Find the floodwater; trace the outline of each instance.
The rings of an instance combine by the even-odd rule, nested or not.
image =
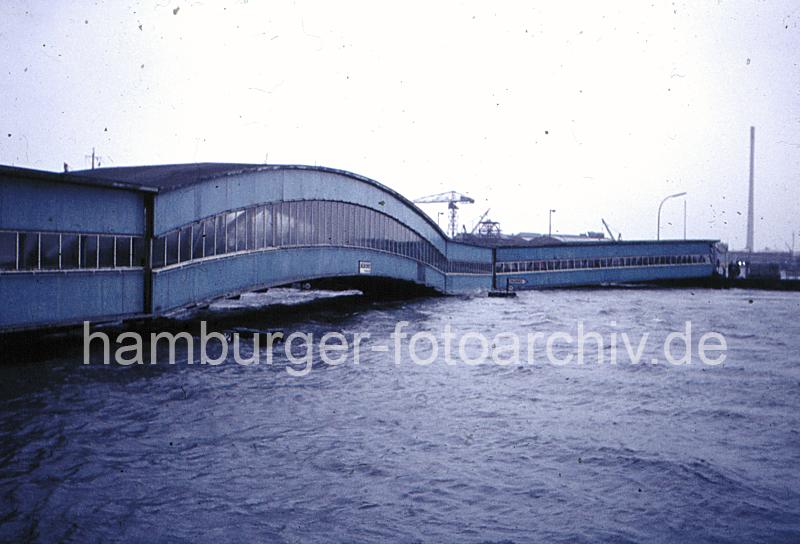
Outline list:
[[[269,309],[243,319],[248,327],[307,332],[367,333],[357,366],[350,360],[332,367],[314,355],[314,367],[302,378],[288,373],[284,344],[274,346],[272,365],[242,366],[230,357],[220,365],[185,364],[186,349],[178,349],[178,363],[169,366],[163,349],[155,365],[101,365],[99,358],[84,366],[81,343],[33,363],[4,359],[0,372],[0,539],[8,541],[359,542],[800,542],[800,294],[730,290],[600,289],[528,292],[515,299],[437,298],[392,303],[350,302],[270,321]],[[540,344],[533,361],[446,364],[441,350],[429,365],[415,364],[407,352],[395,361],[393,332],[398,321],[409,321],[404,331],[439,333],[449,324],[454,333],[513,333],[524,340],[531,331],[576,333],[578,322],[604,336],[628,334],[635,347],[644,333],[649,334],[638,365],[622,357],[610,365],[611,349],[587,351],[584,363],[552,364]],[[682,332],[691,320],[693,352],[703,332],[718,331],[728,343],[723,365],[709,365],[694,356],[686,366],[666,363],[662,346],[669,332]],[[574,347],[562,338],[552,346],[562,362]],[[417,355],[430,357],[431,344],[423,339],[416,344]],[[242,298],[241,306],[257,306],[264,294]],[[480,342],[465,343],[465,354],[480,354]],[[245,338],[240,349],[246,354],[253,341]]]

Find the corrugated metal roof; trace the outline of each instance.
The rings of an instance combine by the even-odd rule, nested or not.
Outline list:
[[[83,171],[80,173],[63,173],[46,171],[2,165],[0,165],[0,176],[52,182],[92,186],[153,193],[158,191],[158,189],[150,186],[145,186],[120,180],[97,178],[83,175]]]
[[[103,179],[148,186],[164,191],[195,184],[205,180],[223,176],[251,171],[257,171],[265,165],[226,163],[191,163],[189,164],[178,164],[122,167],[110,167],[76,171],[75,174],[96,179]]]

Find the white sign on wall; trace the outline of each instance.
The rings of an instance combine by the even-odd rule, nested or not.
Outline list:
[[[359,261],[359,274],[371,274],[372,270],[372,266],[370,261]]]

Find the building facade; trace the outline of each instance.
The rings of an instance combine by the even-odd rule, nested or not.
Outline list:
[[[497,287],[534,288],[711,276],[714,269],[714,241],[637,242],[559,245],[546,247],[490,247],[450,240],[432,219],[399,193],[369,178],[331,168],[288,165],[196,164],[97,169],[63,174],[0,166],[0,331],[94,321],[162,315],[174,310],[253,289],[334,278],[360,285],[371,278],[394,281],[399,289],[418,287],[445,294],[474,293]]]

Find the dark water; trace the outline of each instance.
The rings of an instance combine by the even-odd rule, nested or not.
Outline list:
[[[643,360],[659,357],[663,339],[691,319],[694,332],[719,331],[728,339],[727,359],[722,366],[647,364],[598,365],[591,351],[585,364],[446,365],[439,360],[427,366],[393,362],[393,353],[363,353],[359,366],[317,364],[306,378],[289,377],[282,357],[271,366],[243,367],[230,361],[219,366],[82,366],[80,351],[27,366],[5,360],[1,371],[0,534],[5,541],[148,541],[415,542],[800,542],[800,331],[798,294],[738,291],[590,290],[524,293],[518,299],[450,298],[356,306],[351,312],[320,313],[285,327],[319,333],[329,330],[372,333],[367,345],[389,344],[395,321],[410,320],[409,330],[440,331],[448,322],[457,331],[501,332],[574,331],[578,320],[602,334],[627,332],[633,339],[650,332]]]

